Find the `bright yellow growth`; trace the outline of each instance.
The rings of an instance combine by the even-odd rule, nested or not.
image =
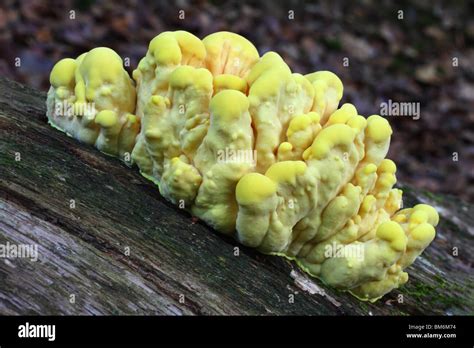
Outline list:
[[[373,301],[406,282],[409,275],[404,271],[434,239],[439,217],[434,208],[423,204],[401,210],[402,191],[394,189],[396,165],[386,157],[392,132],[388,121],[377,115],[361,117],[352,103],[339,106],[344,86],[336,75],[326,70],[304,75],[293,73],[277,52],[269,52],[260,57],[255,47],[246,39],[236,34],[225,32],[215,33],[202,40],[185,31],[161,33],[151,41],[146,55],[133,73],[136,87],[123,68],[121,58],[111,49],[97,48],[75,59],[63,59],[56,64],[50,75],[51,86],[48,96],[48,117],[52,124],[84,142],[93,144],[106,153],[118,156],[129,154],[145,176],[158,184],[162,195],[175,204],[190,211],[220,232],[233,236],[242,243],[266,253],[282,255],[295,260],[306,271],[334,287],[351,292],[360,299]],[[65,116],[58,111],[57,103],[71,103],[73,114]],[[93,109],[84,109],[85,105],[93,103]]]
[[[136,93],[134,84],[123,67],[122,59],[113,50],[103,47],[98,47],[74,59],[68,58],[61,60],[54,66],[50,76],[51,87],[48,93],[47,104],[48,108],[47,115],[51,124],[82,142],[95,145],[100,150],[111,155],[118,156],[125,160],[131,156],[131,152],[135,144],[135,139],[140,129],[139,120],[133,115],[136,104]]]

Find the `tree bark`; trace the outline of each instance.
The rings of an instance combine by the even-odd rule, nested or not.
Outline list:
[[[351,314],[359,315],[472,314],[474,281],[472,269],[474,207],[453,197],[439,196],[404,187],[406,207],[421,202],[433,203],[442,216],[435,241],[409,269],[410,279],[406,285],[374,303],[361,302],[348,293],[337,291],[302,273],[295,264],[281,257],[263,255],[219,234],[163,199],[154,185],[139,174],[136,168],[129,168],[117,159],[106,156],[92,147],[83,145],[48,125],[45,114],[45,94],[5,79],[0,80],[0,244],[38,244],[39,259],[35,262],[26,258],[0,258],[0,314],[168,314],[172,315],[213,314],[267,314],[324,315]]]

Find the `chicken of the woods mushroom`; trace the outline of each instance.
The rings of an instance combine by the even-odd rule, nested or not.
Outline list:
[[[280,255],[295,260],[302,269],[333,287],[349,291],[360,299],[373,301],[408,281],[406,270],[434,238],[439,216],[433,207],[423,204],[401,210],[402,191],[393,187],[396,182],[396,165],[386,157],[392,132],[389,122],[377,115],[361,116],[354,105],[348,103],[338,106],[343,94],[343,84],[336,75],[328,71],[319,71],[305,75],[294,73],[277,53],[269,52],[261,56],[250,41],[229,31],[214,33],[201,40],[187,31],[162,32],[150,42],[147,52],[130,78],[119,55],[109,48],[98,47],[73,59],[61,59],[51,70],[47,117],[52,125],[84,143],[93,144],[101,151],[137,165],[143,175],[157,184],[162,195],[174,204],[186,209],[220,232],[234,237],[243,244],[255,248],[264,253]]]

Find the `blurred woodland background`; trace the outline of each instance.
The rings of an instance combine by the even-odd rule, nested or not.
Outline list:
[[[49,1],[36,0],[24,1],[2,0],[0,6],[0,75],[46,91],[49,86],[49,73],[55,62],[66,57],[74,57],[96,46],[107,46],[116,50],[123,58],[130,57],[130,71],[135,68],[140,58],[145,55],[149,41],[161,31],[184,29],[202,38],[212,32],[224,30],[236,32],[246,37],[255,44],[261,54],[272,49],[282,55],[293,71],[305,74],[317,70],[330,70],[336,73],[344,83],[344,102],[354,103],[361,115],[380,114],[380,103],[389,101],[420,103],[420,116],[418,120],[405,116],[388,116],[394,131],[389,155],[398,165],[398,178],[404,182],[433,192],[453,194],[474,203],[474,1],[384,1],[376,0],[354,1],[222,1],[151,1],[140,0],[106,1],[79,0]]]

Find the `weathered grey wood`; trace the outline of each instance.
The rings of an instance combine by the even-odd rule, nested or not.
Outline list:
[[[442,219],[436,241],[409,270],[411,277],[408,285],[386,296],[375,304],[360,302],[349,294],[335,291],[302,274],[294,264],[282,258],[262,255],[218,234],[186,213],[175,208],[162,199],[154,185],[116,159],[106,156],[93,148],[79,143],[47,125],[44,106],[45,94],[0,78],[0,244],[39,244],[39,260],[35,262],[22,258],[0,259],[0,314],[330,314],[473,314],[473,275],[472,268],[474,207],[452,198],[422,194],[407,188],[406,199],[407,206],[419,200],[430,202],[441,208]],[[452,247],[459,248],[459,257],[452,256]],[[240,247],[240,256],[234,256],[234,247]],[[70,303],[71,295],[75,295],[75,303]],[[403,303],[396,302],[402,293]],[[70,207],[71,200],[75,201],[75,208]],[[180,303],[180,295],[184,295],[184,303]],[[14,161],[18,153],[22,160]],[[294,303],[288,300],[294,294]]]

